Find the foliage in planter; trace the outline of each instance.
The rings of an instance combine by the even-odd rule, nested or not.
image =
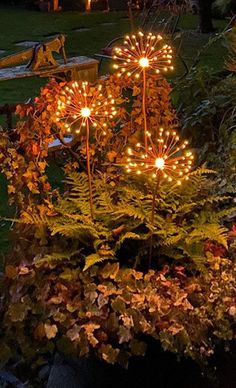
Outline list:
[[[214,353],[215,345],[220,341],[226,343],[234,337],[233,330],[236,315],[235,304],[235,265],[227,259],[215,258],[208,255],[208,272],[196,277],[187,277],[183,267],[175,267],[171,272],[167,266],[160,273],[152,270],[145,274],[131,269],[121,269],[118,263],[95,266],[88,271],[82,272],[76,261],[45,264],[39,267],[32,265],[6,266],[6,284],[8,291],[8,302],[2,315],[1,348],[0,355],[1,365],[6,364],[9,360],[30,364],[33,370],[39,368],[56,351],[82,356],[92,354],[110,363],[117,362],[126,367],[131,356],[144,355],[146,350],[145,335],[149,335],[160,341],[164,349],[203,362]]]
[[[198,150],[198,162],[201,164],[206,161],[207,167],[215,169],[219,172],[217,180],[220,182],[219,193],[235,193],[236,189],[235,183],[236,145],[236,117],[235,113],[236,97],[236,79],[233,75],[223,78],[219,75],[213,75],[208,69],[194,69],[186,78],[177,85],[174,97],[180,113],[183,126],[183,135],[191,137],[192,143]]]

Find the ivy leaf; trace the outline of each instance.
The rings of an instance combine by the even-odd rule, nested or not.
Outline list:
[[[75,281],[78,276],[79,270],[77,269],[71,269],[67,268],[60,274],[60,278],[64,279],[65,280],[71,281]]]
[[[16,192],[16,188],[12,185],[8,185],[8,194],[12,194]]]
[[[119,339],[119,344],[121,344],[125,342],[129,342],[132,338],[132,336],[130,330],[126,328],[123,326],[121,326],[118,333]]]
[[[100,348],[100,352],[102,356],[103,359],[107,362],[113,364],[116,362],[118,355],[120,351],[119,349],[115,348],[114,348],[109,344],[102,344],[102,346]]]
[[[184,329],[183,325],[181,325],[177,323],[176,323],[172,325],[168,328],[168,331],[172,333],[174,335],[175,335],[182,331],[183,329],[184,331]]]
[[[140,94],[141,91],[139,87],[135,86],[134,85],[132,96],[134,96],[134,97]]]
[[[11,265],[7,265],[5,268],[5,276],[10,279],[12,279],[16,277],[17,275],[17,271],[16,267],[15,267]]]
[[[55,324],[51,325],[46,323],[47,324],[44,324],[45,333],[47,338],[50,339],[55,338],[56,335],[58,331],[57,326]]]
[[[147,346],[143,341],[138,341],[140,340],[133,339],[130,343],[130,348],[133,355],[138,356],[144,356],[146,352]]]
[[[23,321],[26,317],[27,314],[30,309],[30,307],[26,304],[20,303],[16,303],[11,305],[10,306],[8,312],[9,315],[12,322],[14,322]]]
[[[116,159],[117,153],[117,152],[113,150],[111,152],[110,150],[107,154],[108,159],[110,162],[114,162],[115,157]]]
[[[34,337],[36,338],[43,339],[41,338],[45,337],[45,327],[43,323],[41,321],[35,329],[34,332]]]
[[[81,329],[78,325],[74,325],[73,327],[68,330],[66,334],[67,336],[72,342],[77,340],[80,339],[80,329]]]
[[[126,308],[126,306],[124,302],[123,302],[119,297],[115,299],[112,303],[113,304],[111,304],[114,311],[120,313],[124,313]]]
[[[100,273],[103,278],[106,279],[108,278],[115,279],[116,276],[119,270],[119,263],[112,263],[114,264],[109,263],[104,266]]]

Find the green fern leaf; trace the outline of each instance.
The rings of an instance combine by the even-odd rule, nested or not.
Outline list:
[[[8,219],[9,221],[13,221],[18,223],[34,225],[40,226],[41,225],[47,225],[49,222],[49,217],[45,216],[47,215],[43,215],[36,213],[31,213],[24,211],[23,211],[19,219],[12,220]]]
[[[71,259],[72,256],[79,253],[79,251],[74,251],[76,252],[54,252],[50,254],[47,254],[42,257],[36,257],[34,260],[34,264],[39,267],[42,265],[43,265],[46,263],[50,263],[63,261],[67,260],[67,261]]]
[[[124,242],[124,241],[128,239],[131,240],[140,240],[141,238],[141,236],[139,234],[131,232],[126,232],[128,233],[123,234],[118,241],[117,241],[115,250],[120,249],[120,248]]]
[[[83,269],[83,271],[85,271],[90,268],[90,267],[94,265],[102,262],[107,260],[114,259],[114,258],[110,256],[106,257],[101,257],[98,253],[94,253],[89,255],[85,258],[85,265]]]
[[[197,202],[197,205],[202,207],[209,204],[216,204],[222,202],[228,201],[228,200],[232,198],[228,196],[208,196],[208,197],[201,200]]]
[[[209,169],[202,167],[200,167],[195,170],[191,171],[188,175],[189,179],[190,178],[194,176],[200,176],[205,175],[216,174],[216,171],[214,170]]]
[[[93,227],[87,224],[72,223],[66,222],[62,223],[58,222],[58,224],[54,224],[53,226],[50,226],[50,231],[51,229],[52,236],[59,234],[66,237],[72,238],[76,238],[81,239],[84,235],[84,239],[88,238],[97,239],[99,238],[99,235],[95,227]]]
[[[227,239],[228,235],[227,234],[228,230],[225,228],[219,225],[215,224],[202,224],[204,225],[200,225],[196,226],[194,230],[187,235],[189,236],[185,239],[186,245],[190,245],[200,240],[209,240],[214,241],[222,245],[227,249],[228,247]]]
[[[178,244],[180,241],[184,239],[186,235],[184,233],[180,233],[178,234],[164,238],[163,243],[163,245],[168,246],[172,246]]]
[[[138,219],[142,221],[143,221],[146,219],[146,215],[143,209],[138,208],[129,204],[130,203],[122,203],[118,208],[118,210],[114,211],[113,215],[118,219],[122,217],[127,217],[127,216],[131,218]]]

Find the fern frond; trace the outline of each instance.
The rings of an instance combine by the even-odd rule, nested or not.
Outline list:
[[[135,188],[132,186],[125,186],[123,187],[122,188],[123,192],[126,193],[129,198],[133,198],[135,199],[142,200],[144,197],[144,193],[136,188]]]
[[[40,225],[47,225],[49,222],[49,217],[44,214],[34,213],[30,213],[26,211],[23,211],[21,214],[20,218],[16,220],[13,220],[16,222],[26,224],[35,225],[39,226]]]
[[[115,208],[111,197],[111,193],[110,193],[106,191],[102,191],[100,195],[95,200],[96,210],[96,214],[100,214],[100,213],[104,214],[108,214],[113,212]]]
[[[197,268],[202,272],[206,270],[205,263],[206,265],[206,259],[204,251],[204,248],[202,243],[195,243],[191,245],[185,245],[187,244],[180,245],[180,249],[181,249],[184,255],[185,255],[194,262]]]
[[[60,262],[61,261],[70,260],[72,256],[79,253],[79,251],[71,252],[67,251],[69,252],[54,252],[50,254],[47,254],[42,257],[36,257],[33,261],[36,266],[40,267],[40,266],[45,264],[46,263]]]
[[[211,204],[211,205],[216,204],[222,202],[224,202],[232,198],[228,196],[208,196],[208,197],[201,200],[197,202],[197,205],[201,207]]]
[[[184,215],[192,211],[197,205],[195,202],[190,202],[192,203],[184,203],[184,204],[177,207],[176,212],[177,214],[175,215],[184,214]]]
[[[227,209],[223,209],[223,210],[216,212],[218,213],[213,214],[215,220],[218,221],[219,221],[231,215],[235,212],[236,212],[236,207],[234,207]]]
[[[74,238],[83,239],[83,241],[88,238],[97,239],[99,238],[99,235],[95,227],[91,226],[88,224],[84,224],[65,222],[62,221],[55,224],[49,226],[52,236],[59,234],[66,237],[70,238]]]
[[[128,203],[123,203],[125,202],[121,203],[116,211],[114,211],[113,216],[117,218],[115,219],[118,219],[122,217],[127,217],[127,216],[136,220],[140,220],[143,221],[146,219],[146,215],[142,208],[138,208]]]
[[[195,225],[195,228],[189,233],[187,238],[185,239],[186,245],[190,245],[200,240],[209,240],[217,242],[217,243],[223,245],[227,250],[228,246],[227,239],[227,234],[228,230],[225,228],[217,224],[210,224],[204,223],[206,224],[199,225]]]
[[[112,256],[102,257],[97,253],[93,253],[89,255],[85,258],[85,265],[83,269],[83,271],[85,271],[90,268],[90,267],[94,265],[102,262],[107,260],[114,259]]]
[[[76,172],[73,172],[69,173],[64,182],[70,186],[71,186],[72,191],[76,192],[80,192],[83,196],[84,194],[82,193],[89,191],[88,184],[88,179],[86,174],[82,172],[83,173]]]
[[[212,174],[216,174],[217,172],[215,170],[209,169],[202,167],[200,167],[195,170],[194,170],[187,174],[189,178],[195,176],[199,176]]]
[[[141,238],[141,236],[139,234],[131,232],[126,232],[126,233],[122,235],[119,239],[116,244],[115,251],[121,247],[125,240],[129,239],[130,240],[140,240]]]
[[[71,202],[73,202],[74,206],[83,214],[85,215],[89,215],[90,213],[89,200],[89,192],[88,179],[86,174],[84,173],[73,172],[68,175],[68,176],[65,182],[70,188],[70,189],[67,195],[67,200]],[[95,188],[93,184],[92,188],[95,192]],[[95,194],[94,192],[94,198],[96,195]]]
[[[180,234],[177,234],[164,238],[163,243],[163,245],[168,246],[172,246],[178,243],[186,237],[186,234],[182,233],[178,233]]]
[[[66,213],[62,215],[68,219],[68,221],[70,220],[74,220],[72,221],[83,223],[87,225],[93,226],[94,225],[90,217],[84,215],[76,214],[72,214]]]

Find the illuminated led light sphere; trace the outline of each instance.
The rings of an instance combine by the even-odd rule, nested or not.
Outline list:
[[[88,108],[86,107],[81,109],[81,113],[82,117],[88,118],[88,116],[89,118],[91,114],[91,110]]]
[[[165,159],[161,157],[158,157],[155,161],[155,165],[157,168],[158,169],[163,170],[165,166]]]
[[[139,61],[139,65],[143,68],[148,68],[149,66],[149,59],[145,57],[141,57]]]
[[[112,59],[116,60],[116,64],[114,64],[114,68],[119,70],[118,77],[125,73],[129,76],[134,74],[136,78],[139,78],[141,71],[153,71],[157,73],[164,72],[175,69],[172,65],[172,59],[173,49],[168,45],[162,43],[163,38],[159,35],[153,35],[152,33],[144,34],[140,32],[136,35],[126,36],[123,46],[115,48],[115,53]]]
[[[139,175],[143,174],[148,175],[153,179],[161,178],[166,179],[170,182],[174,182],[180,185],[183,180],[188,180],[188,174],[191,170],[194,157],[192,153],[186,149],[189,141],[180,141],[180,139],[176,132],[171,130],[166,131],[161,127],[158,132],[157,138],[153,141],[149,132],[148,133],[148,148],[146,149],[139,143],[137,143],[133,151],[130,147],[128,150],[127,162],[125,166],[127,172]]]
[[[81,84],[77,82],[73,82],[70,86],[66,86],[63,90],[58,100],[56,116],[57,116],[56,121],[63,121],[65,124],[66,131],[80,134],[82,129],[89,123],[89,126],[102,130],[103,135],[106,135],[107,122],[112,119],[113,119],[117,112],[114,106],[114,100],[112,95],[106,96],[103,94],[101,85],[96,86],[92,86],[85,82]]]

